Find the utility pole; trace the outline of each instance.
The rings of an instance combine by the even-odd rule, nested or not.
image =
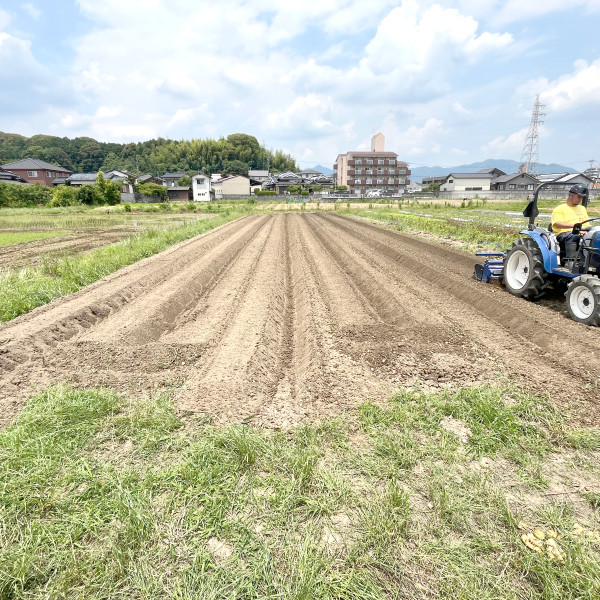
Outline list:
[[[530,124],[523,149],[519,171],[523,173],[535,174],[537,170],[539,155],[538,133],[539,125],[543,124],[543,118],[546,114],[541,111],[546,106],[540,103],[538,94],[535,101]]]

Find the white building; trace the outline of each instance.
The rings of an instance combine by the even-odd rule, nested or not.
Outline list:
[[[241,175],[227,175],[212,182],[215,198],[221,198],[229,196],[250,196],[250,182],[249,178]]]
[[[192,198],[194,202],[211,202],[211,178],[202,173],[197,173],[192,178]]]

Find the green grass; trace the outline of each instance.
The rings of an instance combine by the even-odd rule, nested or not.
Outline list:
[[[21,233],[13,232],[6,232],[4,233],[0,232],[0,247],[3,247],[21,243],[29,242],[41,239],[45,239],[67,235],[73,232],[69,231],[58,231],[54,232],[47,232],[43,233],[25,232]]]
[[[534,462],[551,478],[552,458],[573,452],[563,418],[546,401],[513,389],[486,387],[434,394],[404,391],[381,408],[369,403],[339,419],[283,431],[267,431],[243,425],[215,426],[208,417],[176,416],[169,396],[160,393],[141,402],[106,390],[75,390],[59,386],[33,397],[12,425],[0,433],[0,598],[305,598],[342,599],[426,598],[505,599],[597,598],[600,591],[600,555],[592,540],[572,535],[575,521],[598,531],[598,513],[580,513],[580,504],[543,495],[518,476]],[[565,564],[530,551],[520,541],[519,520],[558,531]],[[459,422],[470,431],[466,442],[447,425]],[[591,460],[598,460],[595,449],[577,448]],[[592,511],[598,507],[598,493],[587,498]],[[493,462],[482,468],[483,457]]]
[[[243,212],[225,212],[209,220],[194,221],[180,226],[163,229],[149,229],[118,243],[100,248],[81,255],[60,258],[46,261],[42,266],[23,269],[0,274],[0,322],[7,321],[62,296],[80,289],[125,266],[157,253],[178,242],[190,238],[241,216]]]

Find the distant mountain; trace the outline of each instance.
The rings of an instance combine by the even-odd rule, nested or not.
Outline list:
[[[317,165],[313,167],[312,168],[312,169],[321,173],[324,175],[329,175],[333,174],[333,170],[331,168],[325,167],[321,165]]]
[[[438,166],[430,167],[411,167],[411,181],[421,182],[422,178],[426,177],[446,175],[453,172],[458,173],[470,173],[478,171],[485,168],[497,168],[508,174],[517,173],[520,164],[518,161],[502,159],[486,159],[486,160],[466,165],[462,165],[450,167],[442,167]],[[541,174],[569,172],[575,174],[576,170],[566,166],[553,163],[551,164],[539,164],[536,171]]]

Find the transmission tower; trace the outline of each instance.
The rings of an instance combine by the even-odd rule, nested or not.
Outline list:
[[[530,124],[523,149],[519,171],[525,173],[536,174],[539,156],[538,131],[539,125],[543,123],[543,118],[546,114],[541,111],[546,106],[540,103],[538,94],[535,101]]]

